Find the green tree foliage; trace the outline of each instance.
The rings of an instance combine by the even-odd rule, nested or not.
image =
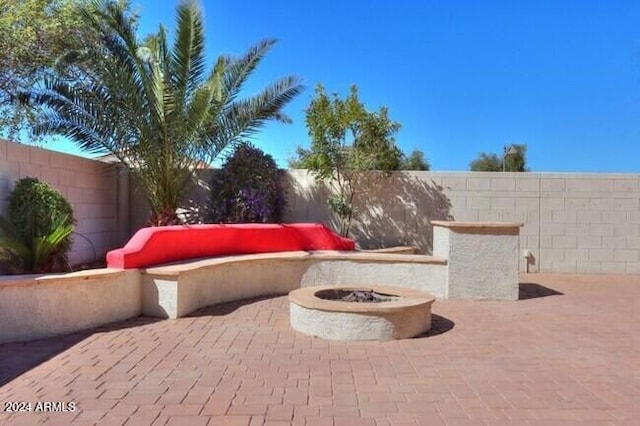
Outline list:
[[[243,142],[235,147],[233,154],[227,158],[221,169],[215,170],[211,180],[210,189],[211,197],[208,222],[215,223],[276,223],[281,222],[285,204],[284,192],[281,183],[282,176],[281,171],[272,157],[249,143]]]
[[[407,156],[406,154],[402,154],[397,170],[403,170],[426,171],[430,170],[431,166],[429,162],[425,157],[424,153],[421,150],[415,149]],[[309,164],[309,158],[311,155],[311,150],[298,146],[297,145],[295,155],[288,159],[288,167],[291,169],[306,169]]]
[[[511,172],[527,172],[531,170],[526,167],[526,156],[527,146],[524,144],[513,144],[512,146],[516,152],[513,154],[506,155],[505,164],[505,170]]]
[[[430,170],[430,164],[426,158],[421,150],[415,149],[407,156],[403,156],[403,159],[399,169],[403,170],[426,171]]]
[[[358,98],[357,86],[352,86],[346,99],[342,99],[336,94],[328,95],[322,86],[317,85],[315,97],[306,110],[306,123],[311,140],[310,150],[299,149],[300,161],[299,166],[307,169],[319,180],[328,182],[334,192],[329,200],[330,207],[340,220],[340,234],[348,237],[354,212],[353,207],[356,198],[363,188],[364,171],[381,171],[383,176],[388,176],[389,172],[399,168],[402,158],[402,153],[396,145],[394,135],[400,129],[400,124],[389,119],[387,107],[382,107],[376,112],[368,111]]]
[[[33,126],[42,119],[42,112],[38,107],[15,103],[11,100],[21,91],[28,90],[44,77],[52,72],[52,68],[57,59],[69,51],[78,51],[97,43],[97,35],[84,26],[77,11],[78,7],[89,4],[89,0],[0,0],[0,135],[17,140],[19,131]]]
[[[73,231],[74,220],[72,207],[62,194],[36,178],[24,178],[16,182],[14,189],[9,197],[8,218],[0,218],[0,260],[9,264],[12,272],[19,273],[48,272],[66,270],[68,265],[67,256],[71,246],[71,235]]]
[[[288,159],[288,169],[306,169],[309,164],[309,158],[311,155],[311,151],[300,146],[297,146],[295,154]]]
[[[256,132],[271,119],[290,123],[282,108],[303,90],[298,78],[288,77],[277,80],[252,97],[243,98],[239,96],[247,80],[274,44],[275,40],[264,40],[253,46],[241,57],[219,56],[211,69],[207,69],[204,52],[204,24],[201,9],[194,1],[181,1],[177,8],[176,33],[171,47],[164,27],[141,42],[136,35],[136,20],[122,3],[107,2],[96,8],[82,10],[83,23],[100,35],[100,43],[71,63],[79,69],[77,78],[70,81],[56,76],[46,79],[44,90],[35,90],[27,96],[28,101],[44,107],[46,112],[46,122],[35,129],[40,134],[61,134],[76,142],[81,149],[94,153],[112,153],[127,167],[144,191],[152,211],[151,225],[162,225],[180,223],[176,212],[186,185],[193,178],[193,171],[200,163],[210,164],[222,151]]]
[[[524,144],[514,144],[509,146],[514,148],[515,153],[507,153],[508,151],[503,152],[500,156],[494,153],[479,153],[477,158],[470,163],[470,170],[486,172],[488,171],[499,172],[505,171],[510,172],[526,172],[530,170],[526,166],[526,156],[527,146]],[[508,150],[508,147],[504,148]]]
[[[502,171],[503,163],[501,158],[497,155],[493,153],[486,153],[482,152],[484,153],[479,153],[477,158],[473,160],[470,164],[470,171],[480,171],[485,172],[496,171]]]

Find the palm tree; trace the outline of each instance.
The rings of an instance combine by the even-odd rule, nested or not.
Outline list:
[[[173,45],[169,47],[165,29],[161,26],[158,32],[141,41],[136,37],[137,19],[129,13],[127,2],[102,2],[81,12],[88,25],[100,35],[101,43],[90,51],[72,55],[60,62],[76,68],[75,78],[71,80],[58,76],[47,79],[41,87],[22,98],[46,108],[46,122],[33,130],[38,134],[61,134],[76,142],[81,149],[97,154],[112,153],[128,168],[146,194],[152,212],[151,223],[157,225],[180,223],[176,212],[186,185],[192,177],[196,164],[210,163],[228,147],[255,133],[271,119],[287,123],[291,120],[281,112],[283,107],[303,90],[300,80],[291,76],[277,80],[251,98],[239,98],[244,84],[276,41],[271,39],[260,41],[239,57],[219,56],[211,69],[207,70],[204,52],[204,24],[201,9],[195,1],[184,0],[177,7],[176,33]]]

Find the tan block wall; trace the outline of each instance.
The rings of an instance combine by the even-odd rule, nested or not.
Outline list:
[[[640,174],[482,173],[460,172],[397,172],[389,179],[381,180],[371,175],[369,187],[356,206],[358,211],[352,233],[362,248],[377,248],[401,245],[416,245],[425,253],[432,253],[433,243],[431,220],[522,222],[519,247],[531,251],[535,262],[527,266],[531,272],[573,272],[640,273]],[[100,162],[0,140],[0,214],[6,211],[6,199],[17,179],[35,175],[60,190],[73,205],[77,221],[77,232],[89,240],[76,235],[71,255],[73,264],[92,260],[94,247],[100,260],[108,250],[123,245],[135,231],[147,222],[149,211],[142,194],[132,188],[127,172]],[[320,222],[336,226],[326,201],[329,192],[302,169],[288,172],[285,182],[288,202],[287,222]],[[203,185],[196,185],[185,192],[185,207],[203,204],[209,198]],[[520,255],[520,271],[526,270],[527,264]],[[208,182],[209,176],[203,173],[203,183]]]
[[[640,174],[626,174],[420,172],[419,172],[397,172],[390,179],[379,181],[372,189],[368,189],[356,205],[358,213],[352,234],[363,249],[406,244],[419,246],[422,252],[431,254],[433,245],[430,220],[483,221],[522,222],[519,248],[531,251],[534,262],[528,266],[530,272],[565,272],[640,273]],[[327,204],[328,191],[303,170],[291,170],[288,175],[287,183],[289,204],[286,221],[294,222],[317,221],[335,226]],[[520,270],[525,271],[528,264],[520,253]]]
[[[129,221],[129,184],[126,172],[102,162],[55,152],[46,149],[0,140],[0,214],[6,214],[7,198],[17,180],[24,177],[37,177],[61,192],[72,204],[77,222],[70,259],[71,264],[93,261],[95,249],[97,259],[104,259],[105,252],[126,242],[130,236]]]

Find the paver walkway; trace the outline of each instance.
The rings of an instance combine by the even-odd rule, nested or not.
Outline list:
[[[142,317],[84,333],[26,343],[0,345],[0,403],[27,401],[34,411],[36,402],[75,403],[75,412],[0,412],[0,424],[125,425],[385,425],[580,424],[640,424],[640,276],[522,275],[522,299],[516,302],[494,301],[435,301],[434,329],[427,337],[391,342],[330,342],[298,334],[289,328],[286,296],[226,304],[199,311],[194,317],[162,321]]]

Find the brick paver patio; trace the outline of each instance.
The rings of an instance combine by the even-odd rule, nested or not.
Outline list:
[[[516,302],[492,301],[435,301],[434,329],[427,337],[391,342],[330,342],[298,334],[289,328],[286,296],[225,304],[205,309],[188,318],[160,321],[142,317],[83,333],[19,344],[0,345],[0,402],[32,402],[75,402],[77,409],[68,413],[44,412],[0,413],[0,424],[121,425],[361,425],[604,424],[640,425],[640,276],[586,276],[534,274],[521,276],[522,299]]]

